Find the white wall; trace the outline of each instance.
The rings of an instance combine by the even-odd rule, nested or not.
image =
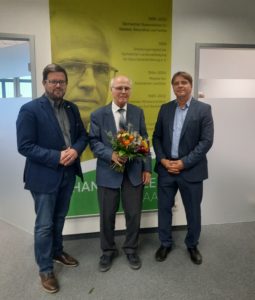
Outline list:
[[[214,115],[215,129],[215,138],[214,145],[208,156],[210,171],[209,169],[210,178],[206,183],[203,204],[203,223],[209,224],[216,223],[229,223],[251,221],[255,221],[255,187],[254,183],[255,175],[255,141],[254,137],[255,125],[254,113],[255,109],[255,98],[231,98],[225,99],[203,99],[212,106]]]
[[[37,95],[41,95],[43,93],[43,89],[41,84],[42,72],[43,68],[49,63],[51,62],[50,28],[49,19],[49,13],[48,0],[0,0],[0,32],[3,33],[24,34],[33,35],[35,36],[35,52],[36,66],[37,88]]]
[[[255,0],[232,1],[212,0],[173,0],[173,25],[172,48],[172,73],[179,70],[185,70],[194,75],[195,51],[195,43],[246,43],[251,44],[255,43],[255,20],[253,15],[255,10]],[[43,90],[41,84],[41,74],[43,67],[51,61],[50,38],[48,0],[0,0],[0,29],[2,33],[15,33],[35,35],[35,44],[37,87],[37,95],[42,94]],[[15,142],[15,130],[14,123],[9,120],[8,134],[12,136],[11,145],[3,147],[4,142],[0,148],[0,164],[5,166],[1,171],[1,181],[5,186],[1,187],[0,206],[0,217],[20,227],[29,232],[33,232],[33,223],[34,217],[32,200],[28,192],[23,190],[22,179],[24,160],[16,153]],[[217,179],[213,178],[206,181],[203,208],[204,215],[203,220],[204,224],[219,222],[214,216],[218,213],[221,208],[218,202],[208,201],[210,197],[210,190],[218,188]],[[65,233],[86,232],[98,230],[98,223],[91,219],[68,220],[65,227]],[[155,214],[148,213],[143,216],[142,226],[157,226]],[[231,218],[225,220],[231,222],[247,220],[247,207],[243,208],[242,219],[235,219],[236,215],[231,211]],[[0,122],[0,140],[3,141],[6,137],[4,124]],[[176,224],[186,222],[181,209],[179,220],[175,220]],[[7,155],[11,155],[13,159],[11,164],[4,163]],[[11,193],[14,185],[19,192],[15,194]],[[231,208],[231,199],[224,199],[228,202]],[[119,227],[124,227],[121,219]],[[18,177],[11,175],[18,173]]]
[[[32,199],[29,192],[24,190],[22,180],[24,164],[24,159],[17,153],[16,146],[16,141],[15,124],[16,118],[19,108],[24,102],[23,100],[0,100],[0,139],[1,143],[0,152],[0,164],[1,168],[0,179],[1,186],[0,203],[0,218],[1,218],[29,232],[33,232],[34,214]],[[36,66],[37,88],[37,95],[40,95],[44,92],[41,84],[42,72],[43,67],[51,61],[50,38],[49,15],[48,0],[0,0],[0,33],[35,35],[35,54]]]
[[[255,221],[255,188],[254,184],[255,172],[255,163],[253,158],[254,148],[253,142],[255,127],[254,116],[255,100],[249,99],[240,100],[232,99],[225,101],[218,99],[206,99],[212,106],[215,122],[215,143],[208,156],[209,162],[209,179],[205,182],[202,217],[203,224]],[[224,1],[218,0],[174,0],[173,11],[173,32],[172,73],[183,69],[194,75],[195,65],[195,43],[218,43],[241,44],[255,44],[255,20],[254,16],[255,4],[253,0],[234,1],[228,0]]]
[[[173,0],[173,16],[172,57],[172,73],[181,70],[186,70],[194,76],[195,48],[195,43],[222,43],[255,44],[255,17],[254,19],[255,3],[253,0],[227,0],[223,1],[219,0]]]

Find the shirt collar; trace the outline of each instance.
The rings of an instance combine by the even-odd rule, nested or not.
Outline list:
[[[186,103],[184,107],[185,108],[181,108],[184,109],[189,108],[192,98],[192,95]],[[176,102],[178,107],[179,107],[177,99],[175,100]]]
[[[45,95],[49,101],[53,108],[61,108],[59,107],[63,106],[64,101],[62,100],[56,101],[51,98],[46,94]]]
[[[113,112],[117,112],[120,108],[121,107],[117,106],[112,100],[112,108]],[[127,110],[127,104],[125,104],[124,107],[121,108],[124,109],[126,112]]]

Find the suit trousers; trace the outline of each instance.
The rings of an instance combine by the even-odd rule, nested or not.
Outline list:
[[[126,254],[135,253],[138,247],[138,241],[140,226],[141,213],[143,197],[143,184],[136,186],[132,185],[126,173],[124,173],[123,181],[121,187],[116,189],[98,186],[98,195],[100,211],[100,236],[101,248],[104,255],[111,255],[117,250],[114,239],[114,235],[116,214],[119,208],[120,200],[122,200],[122,206],[124,211],[126,224],[126,231],[125,240],[122,248]]]
[[[159,233],[159,238],[163,246],[167,247],[171,247],[173,243],[172,234],[172,207],[174,206],[176,193],[179,189],[182,199],[185,210],[187,222],[187,234],[185,239],[185,243],[187,248],[191,248],[195,247],[198,243],[201,231],[201,206],[203,191],[203,182],[187,182],[183,177],[181,173],[177,175],[161,176],[158,177],[158,219],[159,225],[158,229]]]
[[[34,200],[36,217],[34,232],[34,248],[36,261],[39,267],[39,272],[47,274],[53,271],[53,257],[61,255],[63,250],[63,239],[62,234],[65,218],[68,212],[71,197],[75,182],[75,176],[73,168],[69,168],[63,173],[63,177],[61,183],[56,192],[48,194],[46,193],[38,193],[31,191]]]

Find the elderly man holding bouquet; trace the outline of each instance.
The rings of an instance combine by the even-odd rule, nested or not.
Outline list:
[[[125,76],[120,75],[112,79],[110,85],[113,101],[109,104],[96,110],[91,114],[90,135],[90,147],[97,159],[96,180],[98,188],[98,196],[100,211],[100,236],[101,248],[103,253],[99,262],[99,269],[103,272],[108,271],[111,267],[113,259],[119,254],[114,239],[115,221],[121,198],[126,221],[126,234],[124,243],[122,248],[127,257],[130,267],[135,270],[141,268],[141,261],[137,253],[144,185],[149,183],[151,178],[151,158],[149,152],[149,147],[147,141],[148,136],[145,123],[144,114],[142,109],[128,102],[131,93],[132,83],[130,79]]]

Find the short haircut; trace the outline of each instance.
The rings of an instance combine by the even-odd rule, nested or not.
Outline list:
[[[48,76],[49,73],[54,72],[59,72],[64,73],[66,80],[66,82],[68,82],[68,78],[66,70],[61,66],[57,64],[53,64],[55,63],[51,64],[48,64],[43,70],[43,81],[47,80]]]
[[[188,73],[184,71],[179,71],[175,73],[172,78],[171,83],[173,85],[176,78],[176,77],[181,76],[187,80],[191,85],[192,87],[193,85],[193,81],[192,76]]]
[[[110,89],[113,87],[114,83],[117,78],[122,78],[120,77],[125,78],[129,81],[129,83],[132,88],[132,83],[133,85],[131,78],[130,80],[127,76],[123,75],[118,75],[116,76],[110,80],[110,85],[109,83]]]

